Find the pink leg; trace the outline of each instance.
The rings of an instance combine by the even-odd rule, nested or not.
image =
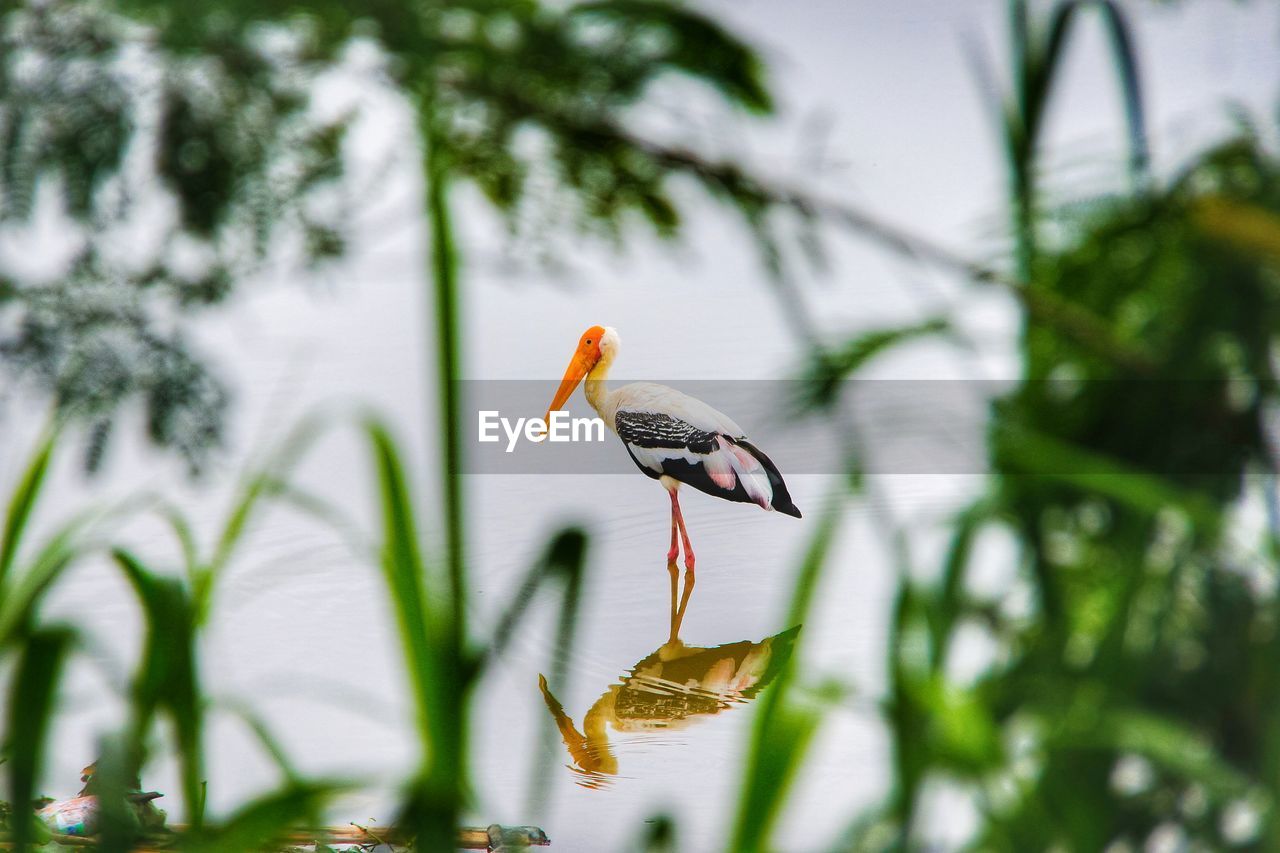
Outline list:
[[[670,642],[677,641],[679,632],[695,582],[695,578],[692,568],[687,568],[685,575],[685,585],[680,601],[672,619],[670,635]],[[672,571],[674,579],[675,565],[673,562],[669,567]]]
[[[677,493],[673,489],[671,493],[674,518],[678,526],[683,545],[687,574],[692,575],[694,569],[695,557],[679,505]]]
[[[672,487],[669,491],[672,508],[672,535],[671,546],[668,556],[668,568],[671,577],[672,611],[669,642],[677,642],[680,629],[691,593],[695,583],[694,568],[695,559],[678,501],[677,490]],[[686,572],[684,589],[678,605],[676,604],[677,573],[676,559],[679,553],[677,534],[682,541],[685,557]]]
[[[678,610],[677,604],[678,584],[678,569],[675,559],[669,559],[667,565],[671,583],[670,606],[670,619],[669,623],[670,629],[669,642],[674,642],[678,639],[678,635],[682,614]]]
[[[671,540],[670,547],[667,557],[668,563],[674,563],[679,557],[677,519],[679,511],[676,492],[674,489],[669,491],[671,502],[672,511],[671,518]]]

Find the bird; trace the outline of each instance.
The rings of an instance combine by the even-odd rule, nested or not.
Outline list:
[[[606,385],[607,375],[620,351],[620,339],[616,328],[596,325],[587,329],[581,336],[543,421],[550,421],[552,413],[562,408],[582,381],[587,401],[611,431],[620,438],[631,458],[643,473],[659,482],[669,493],[671,514],[671,540],[666,562],[676,584],[676,562],[683,547],[686,571],[685,602],[695,579],[694,569],[696,560],[679,502],[679,489],[683,484],[722,499],[756,504],[766,511],[777,511],[800,519],[800,514],[775,463],[746,437],[744,430],[727,416],[701,401],[667,386],[646,382],[633,383],[611,390]]]

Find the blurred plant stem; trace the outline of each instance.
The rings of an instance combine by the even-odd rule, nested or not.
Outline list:
[[[792,783],[801,770],[809,746],[817,732],[822,718],[822,710],[797,698],[795,687],[799,651],[797,647],[760,701],[754,715],[743,771],[743,782],[728,850],[743,853],[772,849],[772,832],[784,811]],[[832,543],[839,526],[848,492],[846,485],[841,483],[824,501],[816,528],[806,548],[795,580],[790,603],[783,624],[789,629],[802,624],[808,619]]]
[[[428,605],[443,629],[435,632],[440,664],[435,670],[435,690],[455,707],[436,706],[429,723],[433,730],[419,791],[421,802],[408,806],[418,822],[416,838],[427,849],[445,849],[452,841],[464,807],[467,789],[468,722],[474,681],[473,667],[466,626],[466,532],[463,475],[464,468],[460,394],[462,373],[459,330],[463,325],[458,291],[460,259],[455,243],[449,200],[452,179],[449,150],[440,124],[449,120],[435,95],[435,87],[429,84],[419,96],[419,106],[430,252],[429,273],[434,306],[435,350],[427,353],[427,372],[435,364],[438,401],[438,453],[443,504],[445,583],[445,609]]]
[[[1061,60],[1077,18],[1086,9],[1095,8],[1100,12],[1110,44],[1130,138],[1129,169],[1135,191],[1147,187],[1149,158],[1141,89],[1129,26],[1123,12],[1113,0],[1057,0],[1044,22],[1033,21],[1026,0],[1007,0],[1012,86],[1011,96],[1004,110],[1004,139],[1010,176],[1016,277],[1022,282],[1031,283],[1037,244],[1038,196],[1037,185],[1038,149]]]
[[[446,556],[451,604],[451,621],[460,653],[466,642],[465,574],[466,566],[466,530],[462,480],[464,468],[460,391],[462,375],[459,330],[464,326],[458,292],[460,259],[455,243],[449,201],[451,175],[448,149],[436,124],[447,119],[437,113],[442,108],[430,100],[423,104],[424,169],[427,185],[427,219],[429,224],[431,255],[430,269],[434,301],[436,340],[435,362],[439,399],[439,436],[443,473]]]

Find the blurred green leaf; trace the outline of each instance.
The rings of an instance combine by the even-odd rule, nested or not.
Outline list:
[[[134,679],[132,703],[133,717],[130,726],[131,749],[139,756],[157,711],[166,711],[174,728],[179,755],[184,803],[192,826],[198,829],[203,822],[203,747],[204,701],[196,661],[196,619],[190,593],[178,579],[159,576],[148,569],[128,551],[118,548],[111,553],[114,559],[134,588],[141,604],[147,627],[147,637],[143,660]]]
[[[0,541],[0,591],[4,590],[4,585],[22,542],[25,530],[43,485],[57,439],[57,431],[50,429],[41,437],[20,480],[16,485],[10,499],[4,525],[3,537]]]
[[[571,24],[579,19],[614,26],[629,37],[650,35],[657,48],[648,55],[631,58],[634,62],[665,66],[704,80],[719,90],[727,101],[761,114],[772,111],[772,99],[764,85],[764,68],[756,54],[740,42],[724,27],[713,19],[679,3],[666,0],[596,0],[571,6],[568,13]]]
[[[1195,224],[1206,234],[1245,251],[1250,252],[1271,263],[1280,262],[1280,215],[1257,204],[1244,202],[1226,197],[1209,195],[1195,202],[1191,212]]]
[[[1221,514],[1208,496],[1190,491],[1158,474],[1148,473],[1080,447],[1076,447],[1045,434],[1037,434],[1010,424],[998,424],[993,432],[1007,477],[1033,477],[1042,482],[1057,482],[1079,487],[1081,493],[1106,495],[1135,509],[1151,513],[1170,507],[1184,511],[1197,523],[1212,531],[1221,528]]]
[[[1142,96],[1132,37],[1125,13],[1113,0],[1058,0],[1050,6],[1043,26],[1034,26],[1026,0],[1009,0],[1013,93],[1005,109],[1004,135],[1007,162],[1011,173],[1011,193],[1019,279],[1028,280],[1036,250],[1038,205],[1036,183],[1039,141],[1055,83],[1060,75],[1060,62],[1081,12],[1093,8],[1099,9],[1112,51],[1112,66],[1117,76],[1130,139],[1130,167],[1136,186],[1145,186],[1149,158]]]
[[[231,815],[221,826],[202,833],[194,833],[182,841],[182,849],[211,853],[235,850],[247,851],[269,849],[283,840],[291,830],[307,826],[317,826],[324,806],[347,786],[341,784],[318,781],[304,782],[294,781],[281,788],[251,801]]]
[[[906,691],[918,708],[916,712],[926,723],[923,735],[926,739],[920,749],[929,754],[931,763],[939,770],[963,778],[978,778],[998,765],[1003,758],[1000,733],[985,697],[974,691],[949,684],[940,676],[908,680]]]
[[[38,838],[32,825],[36,820],[31,804],[36,800],[36,785],[40,781],[46,743],[56,710],[56,690],[67,654],[74,641],[74,634],[68,628],[37,630],[24,637],[19,661],[8,699],[5,726],[4,749],[7,759],[8,788],[15,810],[12,822],[12,839],[15,849],[23,851]]]
[[[811,409],[823,409],[829,407],[838,399],[840,384],[877,356],[897,346],[918,339],[944,334],[950,330],[950,325],[946,320],[934,318],[921,323],[886,329],[877,330],[859,335],[837,349],[816,352],[802,377],[803,397],[799,402],[801,406]]]
[[[991,520],[993,508],[989,502],[979,501],[957,515],[951,525],[951,536],[942,570],[942,576],[930,617],[930,659],[935,672],[944,667],[954,629],[963,612],[965,592],[964,584],[969,568],[974,541],[983,524]]]
[[[451,591],[445,583],[431,583],[427,566],[421,554],[418,527],[399,450],[388,429],[375,419],[366,419],[364,426],[376,470],[383,529],[381,566],[394,609],[414,693],[419,736],[424,753],[422,767],[408,788],[402,822],[411,828],[417,844],[429,849],[446,849],[453,841],[466,783],[466,718],[474,663],[468,656],[456,627],[448,624],[453,608],[449,598]]]
[[[559,615],[555,645],[550,663],[551,679],[559,691],[567,688],[566,669],[573,648],[581,603],[586,553],[589,540],[587,534],[579,528],[569,527],[557,532],[548,543],[543,553],[531,568],[496,624],[484,659],[486,663],[501,657],[514,637],[521,623],[541,588],[552,583],[563,584],[557,608]],[[544,728],[539,754],[543,759],[534,762],[530,786],[530,813],[545,812],[550,787],[548,779],[554,734],[550,728]]]
[[[790,787],[801,767],[808,746],[818,729],[822,716],[819,708],[798,701],[791,690],[799,658],[793,653],[786,661],[773,684],[757,705],[742,777],[743,781],[729,849],[736,851],[762,850],[771,848],[770,836],[783,809]],[[788,625],[800,625],[806,618],[839,523],[844,492],[838,491],[828,499],[805,553],[797,575],[786,621]]]
[[[35,553],[26,560],[21,573],[16,579],[12,579],[0,600],[0,646],[33,619],[40,600],[56,579],[86,552],[86,531],[99,514],[93,510],[88,510],[75,517],[54,531]]]
[[[82,420],[91,427],[85,467],[97,470],[119,409],[134,402],[146,408],[145,433],[155,443],[178,450],[197,469],[223,438],[223,412],[230,394],[189,337],[185,317],[226,299],[240,276],[264,260],[275,241],[294,235],[311,262],[340,250],[342,224],[332,212],[321,217],[315,198],[333,190],[343,171],[342,140],[350,115],[327,120],[310,108],[314,85],[329,65],[311,56],[280,27],[275,41],[245,30],[209,33],[196,57],[169,48],[163,33],[123,14],[119,4],[17,0],[0,5],[0,231],[24,228],[42,204],[63,215],[75,253],[53,271],[35,275],[0,260],[0,367],[45,392],[61,414]],[[160,204],[144,215],[154,240],[136,242],[128,262],[114,250],[122,232],[137,228],[144,198]],[[62,191],[56,200],[35,190],[46,185]]]
[[[208,560],[192,562],[190,536],[179,527],[175,531],[183,545],[192,580],[192,593],[197,624],[203,624],[208,619],[217,582],[246,536],[255,518],[267,508],[267,499],[289,494],[288,478],[302,457],[306,454],[329,424],[320,413],[308,417],[288,432],[283,441],[268,451],[265,461],[259,466],[248,471],[238,488],[227,516],[222,525]]]
[[[571,642],[563,636],[564,627],[576,624],[576,613],[581,595],[581,588],[588,538],[584,531],[573,526],[557,532],[550,540],[539,558],[530,569],[493,629],[488,656],[500,657],[507,648],[540,589],[550,583],[559,582],[564,584],[559,610],[562,615],[562,634],[560,641],[565,646],[557,651],[563,653]]]
[[[1157,763],[1160,767],[1185,779],[1203,785],[1216,795],[1225,798],[1243,796],[1250,791],[1251,785],[1246,777],[1217,755],[1213,744],[1202,735],[1177,721],[1143,709],[1112,707],[1104,710],[1086,727],[1066,727],[1052,735],[1055,741],[1070,747],[1105,747],[1117,752],[1141,755]],[[1059,715],[1055,714],[1048,718],[1053,720]]]

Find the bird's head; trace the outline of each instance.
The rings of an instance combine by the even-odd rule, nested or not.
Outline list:
[[[568,365],[561,383],[543,420],[548,420],[552,412],[561,409],[580,382],[602,361],[608,362],[612,360],[617,350],[619,343],[617,332],[611,327],[596,326],[589,327],[582,335]]]

